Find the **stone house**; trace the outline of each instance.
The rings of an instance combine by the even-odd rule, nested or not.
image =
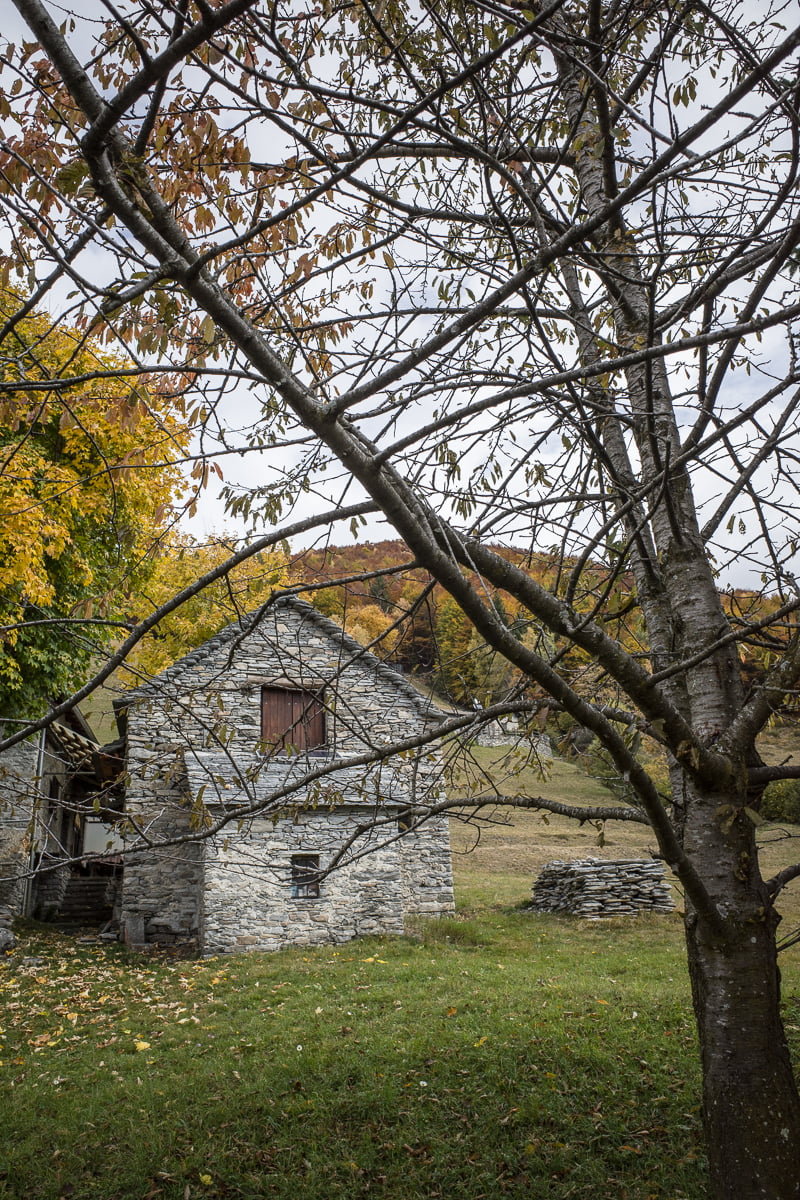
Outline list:
[[[233,624],[125,698],[118,714],[126,745],[125,810],[130,826],[119,917],[122,936],[132,945],[194,941],[205,954],[344,941],[361,934],[401,933],[410,914],[436,915],[453,910],[453,891],[447,818],[439,815],[420,822],[419,814],[438,797],[441,782],[438,758],[429,746],[412,745],[443,716],[400,675],[381,663],[307,602],[285,596],[261,612]],[[400,742],[409,747],[402,755],[389,751]]]
[[[121,839],[114,833],[113,822],[119,817],[122,804],[120,788],[121,744],[101,748],[82,714],[75,709],[36,737],[17,744],[0,757],[0,904],[13,911],[45,919],[56,914],[110,920],[120,864]],[[1,722],[2,733],[9,732],[14,726]]]

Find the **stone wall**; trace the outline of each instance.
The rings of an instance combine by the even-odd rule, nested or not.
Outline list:
[[[544,734],[533,735],[521,733],[518,719],[511,715],[500,719],[492,721],[481,727],[474,740],[477,745],[484,747],[493,747],[508,746],[519,744],[529,747],[542,759],[551,759],[553,755],[552,748],[549,737]]]
[[[38,862],[33,899],[30,910],[32,916],[40,920],[51,920],[58,911],[66,893],[71,873],[70,866],[62,863],[57,859],[43,857]]]
[[[305,945],[342,942],[364,934],[401,933],[404,927],[400,883],[400,856],[396,842],[325,875],[336,853],[357,819],[370,820],[367,812],[342,811],[335,813],[303,813],[277,822],[254,820],[246,833],[208,845],[206,854],[205,925],[202,947],[205,953],[218,953],[251,949],[272,950],[288,944]],[[292,898],[291,858],[298,854],[318,856],[321,875],[318,897]]]
[[[190,941],[199,944],[202,932],[203,886],[203,848],[201,843],[189,841],[184,844],[167,845],[141,854],[129,854],[124,861],[120,905],[120,937],[130,945],[139,946],[149,943],[172,944]],[[191,813],[185,796],[180,787],[157,776],[148,776],[147,781],[152,788],[149,805],[140,801],[136,816],[145,819],[148,837],[155,842],[168,842],[173,839],[188,837],[192,831]]]
[[[406,916],[414,914],[436,916],[453,910],[453,881],[449,834],[449,822],[447,816],[437,816],[425,821],[417,828],[403,833],[398,844],[401,855],[401,874],[404,910]]]
[[[0,906],[0,955],[13,949],[15,945],[15,938],[13,930],[13,924],[14,912],[8,907]]]
[[[531,909],[594,918],[633,914],[643,911],[671,912],[674,906],[662,863],[655,860],[611,860],[588,859],[569,862],[556,860],[546,864],[534,884]]]
[[[440,783],[439,763],[427,752],[365,766],[348,765],[346,759],[421,732],[437,715],[408,683],[373,658],[307,605],[295,601],[272,608],[257,627],[231,627],[133,695],[128,720],[128,811],[154,835],[190,833],[234,809],[267,807],[276,820],[249,819],[228,825],[218,837],[163,853],[142,854],[126,867],[121,916],[130,940],[159,940],[195,929],[206,953],[336,941],[369,932],[400,932],[405,913],[451,911],[453,903],[447,822],[440,819],[325,877],[319,899],[291,900],[288,873],[293,853],[319,853],[321,870],[358,826],[370,827],[372,818],[436,800]],[[326,714],[326,746],[305,753],[267,752],[260,742],[260,703],[263,684],[323,691]],[[361,834],[359,848],[376,834]]]
[[[16,744],[0,756],[0,903],[15,913],[22,912],[26,888],[24,873],[28,869],[30,857],[30,839],[34,809],[35,782],[38,758],[38,738]],[[5,734],[11,731],[0,729]]]

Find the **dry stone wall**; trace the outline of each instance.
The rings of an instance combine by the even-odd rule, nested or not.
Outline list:
[[[545,865],[534,884],[531,909],[594,918],[633,914],[643,911],[669,912],[674,906],[662,863],[654,860],[613,860],[587,859],[570,862],[555,860]]]
[[[520,745],[531,748],[542,759],[552,759],[553,752],[549,737],[545,734],[533,735],[529,733],[523,734],[520,729],[519,721],[513,717],[507,717],[482,725],[475,739],[476,744],[483,747],[494,747]]]
[[[14,914],[10,908],[0,905],[0,954],[4,953],[13,949],[15,945],[15,938],[13,930],[13,920]]]
[[[327,814],[301,813],[295,818],[275,822],[254,820],[246,833],[225,842],[215,841],[206,850],[203,952],[219,953],[252,949],[272,950],[288,944],[307,945],[342,942],[364,934],[395,934],[403,931],[404,916],[400,886],[400,856],[396,845],[384,848],[326,875],[334,855],[350,832],[357,813],[341,811]],[[317,856],[321,875],[318,896],[292,897],[291,860],[297,854]],[[369,812],[360,812],[360,820],[369,822]]]
[[[143,854],[131,854],[124,862],[121,903],[121,935],[130,944],[137,947],[149,942],[166,945],[190,942],[198,944],[201,936],[203,892],[203,847],[199,842],[189,840],[182,844],[166,845]],[[141,805],[139,815],[148,819],[148,836],[155,842],[167,842],[190,837],[192,830],[190,812],[184,796],[178,788],[158,787],[155,779],[151,806]]]
[[[403,833],[398,842],[401,871],[401,888],[405,915],[435,916],[450,912],[454,910],[452,866],[449,836],[449,820],[445,815],[428,819],[417,828]]]

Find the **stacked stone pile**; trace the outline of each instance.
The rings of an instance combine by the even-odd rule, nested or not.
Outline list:
[[[674,906],[662,863],[651,860],[613,860],[588,859],[569,862],[558,860],[546,864],[534,885],[531,908],[538,911],[562,913],[590,918],[598,918],[635,914],[641,911],[669,912]]]

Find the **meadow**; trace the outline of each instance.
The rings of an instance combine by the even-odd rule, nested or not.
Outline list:
[[[587,922],[524,911],[534,873],[550,857],[646,855],[653,839],[642,826],[614,827],[599,847],[597,829],[551,818],[488,809],[483,824],[453,822],[458,909],[454,917],[418,925],[404,938],[359,941],[340,946],[194,961],[140,955],[31,924],[20,927],[18,945],[0,966],[0,1197],[165,1200],[268,1197],[278,1200],[352,1200],[359,1197],[561,1200],[607,1196],[619,1200],[700,1200],[706,1188],[698,1102],[698,1065],[679,915]],[[800,949],[782,955],[787,1023],[800,1059]],[[779,859],[788,841],[766,827],[764,855]],[[567,771],[549,784],[574,797],[582,784]]]

